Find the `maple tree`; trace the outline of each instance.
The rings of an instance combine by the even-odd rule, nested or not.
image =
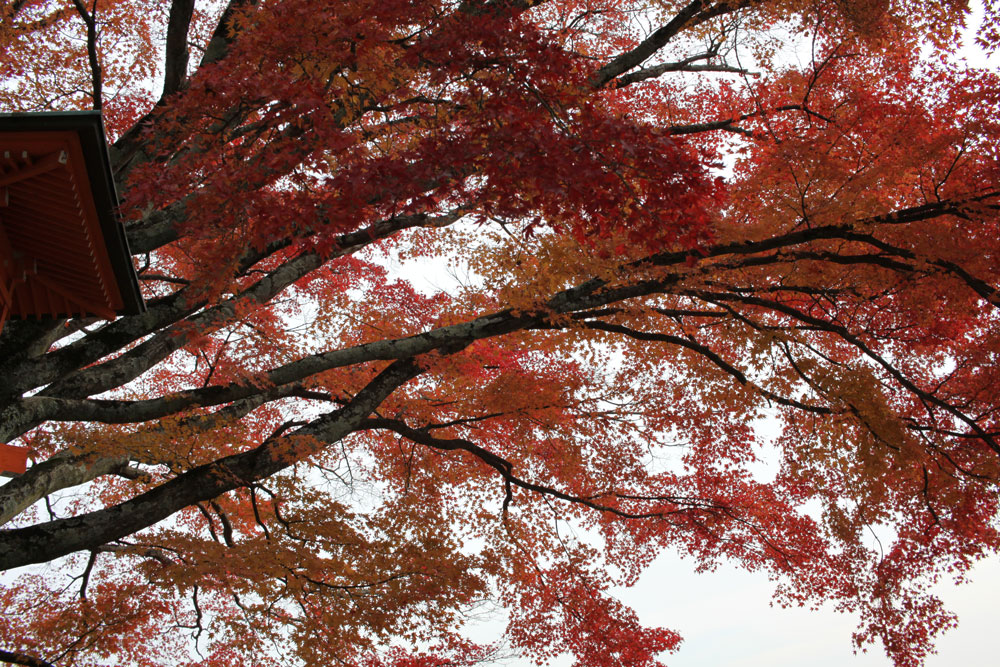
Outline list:
[[[918,665],[953,618],[929,590],[940,577],[957,577],[998,548],[1000,228],[1000,79],[954,58],[968,7],[962,0],[389,0],[317,1],[6,0],[0,9],[0,109],[102,109],[122,208],[148,311],[115,320],[10,321],[0,337],[0,431],[5,442],[31,447],[33,466],[0,488],[0,566],[5,570],[0,660],[23,665],[320,664],[420,667],[488,661],[498,649],[465,640],[462,621],[485,599],[506,607],[508,649],[539,662],[568,651],[580,667],[655,665],[682,640],[669,629],[645,627],[609,590],[633,584],[658,552],[675,549],[707,569],[724,559],[773,576],[780,604],[829,605],[858,616],[857,647],[880,642],[896,665]],[[978,36],[986,49],[1000,41],[992,2]],[[447,291],[421,288],[420,272],[453,273]],[[755,425],[765,418],[781,430],[770,444]]]

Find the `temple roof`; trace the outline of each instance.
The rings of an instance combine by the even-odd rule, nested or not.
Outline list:
[[[0,305],[7,313],[0,313],[0,327],[5,319],[90,316],[112,319],[117,315],[143,312],[144,306],[124,231],[116,215],[118,203],[100,113],[94,112],[0,114]]]

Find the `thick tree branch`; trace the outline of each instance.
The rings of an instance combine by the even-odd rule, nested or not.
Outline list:
[[[21,665],[25,667],[55,667],[53,664],[41,659],[22,652],[13,652],[0,649],[0,661],[12,664]]]
[[[166,96],[178,90],[187,68],[187,31],[191,18],[182,26],[186,9],[183,5],[194,0],[177,0],[183,6],[172,5],[168,28],[168,46],[166,66],[169,71],[169,78],[165,78],[164,90],[159,103],[119,137],[109,149],[116,180],[120,184],[124,183],[130,170],[139,165],[152,160],[157,153],[173,153],[178,147],[180,136],[169,136],[163,133],[147,134],[147,130],[155,126],[157,112],[162,108]],[[242,8],[256,5],[257,0],[230,0],[224,11],[202,58],[199,68],[222,60],[228,53],[238,34],[233,23],[233,17]],[[181,48],[180,32],[184,34],[184,67],[176,57]],[[169,29],[175,27],[172,42]],[[147,144],[157,147],[156,153],[150,149]],[[177,81],[177,88],[172,88],[172,81]]]
[[[26,334],[25,341],[10,345],[12,353],[0,358],[0,370],[9,380],[0,392],[12,396],[42,385],[56,382],[75,370],[92,364],[106,356],[195,313],[205,303],[185,299],[190,290],[179,290],[170,296],[159,300],[140,315],[121,319],[79,340],[40,358],[30,353],[33,347],[28,344],[30,337]],[[365,228],[336,237],[330,259],[350,254],[374,242],[404,230],[419,227],[444,227],[460,219],[465,211],[458,209],[437,216],[422,214],[398,216],[377,222]],[[303,275],[302,271],[314,264],[318,255],[303,256],[290,260],[237,296],[216,307],[195,316],[198,320],[226,321],[224,311],[231,310],[241,298],[263,302],[276,294]],[[262,253],[249,253],[240,269],[244,270],[264,257],[287,247],[288,241],[276,244]],[[131,361],[120,362],[119,369],[131,363],[132,373],[151,367],[154,357],[133,354]],[[169,335],[159,339],[165,346],[160,351],[170,353]],[[154,350],[154,344],[150,343],[145,349]],[[22,421],[27,422],[30,415],[24,415]]]
[[[125,457],[108,457],[98,458],[91,455],[64,454],[60,456],[56,456],[31,467],[31,473],[15,477],[0,487],[0,526],[6,523],[25,509],[44,497],[57,491],[86,483],[102,475],[117,474],[129,470],[129,459]]]
[[[235,317],[240,306],[249,303],[264,304],[287,287],[323,264],[321,257],[315,253],[306,253],[291,259],[244,291],[216,305],[188,317],[177,324],[164,329],[126,353],[110,361],[74,372],[54,382],[43,391],[42,395],[78,398],[106,391],[130,381],[186,345],[192,335],[201,335],[216,330]]]
[[[259,0],[230,0],[223,12],[200,62],[201,67],[221,61],[228,53],[231,46],[236,40],[239,34],[238,25],[234,23],[235,15],[245,8],[256,6]]]
[[[155,524],[187,506],[212,499],[227,492],[264,479],[316,453],[329,443],[336,442],[351,432],[387,397],[400,386],[420,373],[420,367],[413,359],[396,361],[380,373],[346,405],[287,435],[265,441],[256,448],[192,469],[153,489],[115,506],[66,519],[59,519],[25,528],[0,531],[0,571],[33,563],[46,562],[81,549],[93,549],[135,533]]]
[[[734,12],[750,3],[745,0],[724,1],[713,4],[707,0],[695,0],[680,10],[666,25],[657,30],[644,40],[635,48],[616,57],[600,69],[591,77],[590,86],[594,88],[602,88],[626,72],[640,65],[665,46],[683,30],[712,18]]]
[[[48,396],[81,397],[108,390],[138,376],[186,344],[194,327],[201,335],[214,330],[232,320],[240,306],[249,302],[265,304],[290,285],[320,267],[327,261],[353,253],[375,241],[386,238],[405,229],[416,227],[444,227],[456,221],[463,215],[460,210],[437,216],[421,214],[394,217],[354,232],[341,235],[334,241],[334,250],[323,257],[316,253],[304,253],[288,260],[242,292],[216,305],[181,320],[182,314],[196,310],[182,298],[186,289],[169,298],[170,307],[147,309],[146,319],[153,319],[154,311],[159,312],[160,330],[137,347],[111,361],[76,372],[53,382],[43,393]],[[105,349],[97,348],[85,357],[91,363],[108,352],[121,347],[121,341],[116,339],[107,344]],[[163,329],[164,320],[178,322]],[[81,345],[93,346],[91,341],[81,341]]]
[[[188,43],[188,29],[193,16],[194,0],[173,0],[168,18],[164,67],[164,84],[161,98],[165,98],[180,89],[186,78],[189,56]]]
[[[525,317],[514,318],[508,313],[497,313],[468,322],[401,339],[382,341],[314,355],[275,369],[264,376],[268,382],[281,386],[300,381],[310,375],[344,365],[412,356],[458,342],[468,342],[542,324],[547,317],[541,312]],[[92,419],[114,423],[142,420],[166,415],[194,404],[213,405],[246,397],[257,391],[246,386],[232,385],[178,393],[170,398],[131,402],[52,402],[43,410],[41,397],[32,405],[29,399],[17,408],[23,423],[37,423],[44,412],[45,418]],[[913,272],[913,265],[870,254],[846,255],[830,252],[784,251],[782,258],[765,253],[825,239],[842,239],[880,245],[874,237],[854,231],[857,224],[828,226],[801,230],[759,241],[737,243],[713,247],[705,251],[708,257],[751,255],[759,256],[740,260],[726,268],[747,267],[806,259],[845,264],[870,264],[901,272]],[[115,374],[130,366],[133,377],[176,348],[178,337],[164,332],[119,360],[83,372],[91,377],[108,374],[102,384],[81,384],[81,391],[104,386],[114,386]],[[587,294],[587,300],[577,300],[572,289],[555,296],[547,307],[558,312],[572,312],[613,303],[617,299],[653,294],[664,286],[654,280],[618,287],[595,298],[602,282],[586,284],[574,289],[577,295]],[[918,207],[882,217],[887,222],[915,221],[957,211],[963,204],[944,203]],[[689,255],[681,252],[656,255],[651,262],[658,266],[682,265]],[[45,392],[45,396],[73,398],[73,394],[63,389],[68,385],[56,385]],[[973,281],[970,285],[986,298],[992,295],[985,283]],[[197,316],[199,323],[207,322],[208,314]],[[161,350],[155,346],[172,343]],[[392,221],[383,230],[394,228]],[[42,410],[36,417],[33,410]]]

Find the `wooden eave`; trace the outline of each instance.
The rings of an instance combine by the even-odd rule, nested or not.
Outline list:
[[[62,112],[56,113],[0,114],[0,308],[0,327],[5,319],[35,319],[97,316],[108,319],[145,310],[122,224],[116,218],[117,201],[100,112]]]

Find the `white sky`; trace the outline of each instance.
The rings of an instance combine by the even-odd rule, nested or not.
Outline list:
[[[892,667],[879,645],[866,654],[852,654],[851,634],[856,625],[854,618],[827,610],[783,609],[769,606],[772,585],[763,574],[750,574],[728,566],[708,574],[694,574],[692,563],[670,555],[661,556],[632,590],[622,592],[620,599],[634,607],[644,623],[667,626],[685,636],[679,652],[663,660],[670,667],[711,667],[733,665],[744,667]],[[960,587],[942,586],[938,589],[946,607],[959,614],[959,627],[945,634],[938,643],[939,653],[927,660],[926,667],[983,667],[997,665],[995,639],[1000,620],[997,597],[1000,592],[1000,561],[994,559],[974,569],[973,584]]]

